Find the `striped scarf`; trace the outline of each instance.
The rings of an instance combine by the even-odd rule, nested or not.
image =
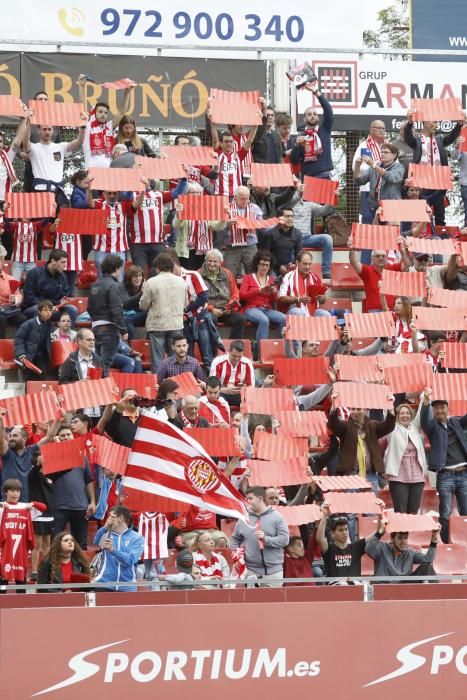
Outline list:
[[[381,144],[375,141],[373,137],[370,135],[366,138],[367,147],[371,152],[373,160],[378,164],[381,160]]]
[[[92,155],[104,155],[111,157],[113,149],[115,145],[115,139],[112,128],[107,123],[103,124],[95,119],[95,107],[90,113],[89,119],[90,123],[90,148]]]
[[[202,255],[213,248],[212,233],[207,221],[189,220],[188,246],[194,248],[197,255]]]
[[[318,131],[319,127],[316,127],[312,129],[306,129],[305,133],[307,137],[304,146],[304,162],[316,161],[323,151],[322,143]]]
[[[231,243],[232,247],[246,245],[248,233],[255,234],[255,230],[254,226],[250,229],[241,229],[236,226],[236,224],[231,224]],[[252,204],[249,202],[245,209],[245,213],[240,213],[234,198],[230,207],[232,219],[241,216],[253,222],[256,220],[256,215]]]
[[[8,157],[8,153],[9,149],[2,149],[0,152],[0,157],[7,172],[7,181],[6,185],[5,192],[9,191],[11,187],[15,186],[19,182],[13,165]]]

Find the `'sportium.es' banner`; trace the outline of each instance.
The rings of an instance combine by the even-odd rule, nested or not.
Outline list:
[[[285,697],[384,700],[399,698],[438,700],[448,687],[448,697],[458,700],[465,698],[467,655],[465,623],[467,603],[462,600],[432,601],[370,602],[344,602],[334,603],[248,603],[204,605],[107,606],[87,608],[4,609],[0,612],[2,700],[23,700],[40,697],[46,700],[81,700],[88,697],[110,700],[125,698],[177,700],[186,697],[208,700],[266,697],[270,700],[281,700]],[[38,644],[31,630],[47,629],[47,644]],[[28,673],[23,672],[26,658]],[[313,620],[311,636],[309,620]]]

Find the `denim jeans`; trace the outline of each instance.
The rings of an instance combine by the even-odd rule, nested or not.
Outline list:
[[[130,245],[130,252],[132,263],[142,268],[144,272],[151,270],[154,266],[156,257],[164,250],[165,245],[161,243],[153,244],[148,243],[144,244],[136,244]]]
[[[141,361],[135,358],[130,357],[122,353],[117,353],[114,358],[113,364],[113,368],[118,369],[122,372],[127,373],[136,373],[138,374],[143,372]]]
[[[123,314],[124,316],[124,321],[128,332],[128,336],[129,340],[133,340],[136,331],[135,330],[136,327],[144,327],[146,321],[147,313],[146,311],[137,311],[134,313],[127,314],[124,310]]]
[[[112,324],[107,324],[104,326],[98,326],[93,329],[96,342],[96,352],[100,357],[103,363],[103,378],[107,377],[112,366],[117,352],[120,340],[120,335],[117,327]]]
[[[25,263],[23,262],[12,262],[11,270],[11,274],[16,280],[21,281],[24,272],[25,276],[28,272],[36,267],[36,262]]]
[[[205,317],[197,326],[197,339],[194,338],[189,321],[185,323],[183,332],[188,341],[188,353],[190,356],[194,356],[194,348],[196,342],[198,345],[201,356],[204,363],[206,372],[209,373],[210,367],[215,354],[217,353],[217,346],[214,342],[208,327],[209,319]]]
[[[164,352],[169,356],[172,352],[173,337],[183,333],[182,329],[178,330],[158,331],[150,331],[148,335],[151,347],[151,372],[156,374],[160,364],[164,357]]]
[[[331,266],[333,250],[333,238],[328,234],[313,234],[311,235],[303,236],[303,247],[312,247],[320,249],[322,252],[322,274],[324,278],[331,278]]]
[[[463,202],[464,212],[464,226],[466,226],[467,228],[467,185],[462,185],[462,183],[460,187],[462,202]]]
[[[444,469],[437,472],[436,486],[439,496],[439,521],[441,525],[441,539],[444,543],[448,543],[448,530],[449,520],[452,509],[452,500],[455,495],[459,514],[463,516],[467,515],[467,472],[454,472]]]
[[[261,307],[252,307],[244,310],[244,316],[251,322],[257,325],[256,340],[258,341],[269,338],[269,326],[270,322],[276,325],[281,333],[286,321],[286,317],[284,313],[269,308]]]
[[[103,253],[95,250],[95,262],[97,269],[98,277],[101,278],[101,267],[103,260],[111,253]],[[126,259],[126,253],[116,253],[112,254],[122,258],[123,264],[119,271],[119,282],[123,281],[124,271],[124,266]]]
[[[360,192],[360,201],[361,223],[364,224],[372,224],[374,219],[375,212],[370,206],[370,191]],[[371,265],[371,250],[362,250],[361,253],[360,262],[363,264]]]

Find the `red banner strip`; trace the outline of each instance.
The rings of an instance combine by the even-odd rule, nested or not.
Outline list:
[[[426,307],[413,307],[413,317],[419,330],[453,330],[462,331],[467,330],[467,315],[465,311],[459,310],[450,310]]]
[[[224,428],[220,427],[215,429],[207,428],[185,428],[186,432],[203,447],[210,456],[215,457],[219,457],[228,456],[226,457],[240,456],[242,453],[238,445],[236,438],[238,434],[237,430],[233,428]]]
[[[135,160],[137,168],[136,169],[140,177],[142,176],[151,179],[163,180],[184,178],[187,174],[181,162],[174,159],[152,158],[141,156],[136,156]]]
[[[294,394],[292,389],[282,388],[269,388],[265,390],[262,388],[250,387],[243,387],[241,391],[242,407],[242,413],[274,414],[275,410],[294,410],[296,406]]]
[[[256,459],[265,460],[283,460],[295,457],[304,457],[308,458],[308,438],[291,438],[280,435],[276,435],[264,432],[260,432],[255,434],[254,445],[254,451]]]
[[[452,368],[467,369],[467,343],[447,342],[442,343],[441,350],[444,354],[442,361],[443,367]]]
[[[119,400],[119,396],[115,389],[115,383],[110,376],[104,379],[88,380],[83,380],[69,384],[64,384],[60,386],[60,393],[64,398],[63,408],[67,410],[76,410],[80,408],[88,408],[101,405],[106,405],[114,403]]]
[[[311,384],[328,384],[330,380],[327,371],[329,367],[329,358],[325,357],[317,357],[315,358],[280,358],[275,360],[273,364],[276,384],[283,386]]]
[[[447,290],[436,287],[431,287],[428,292],[428,301],[431,305],[439,307],[448,307],[446,308],[467,312],[467,292],[462,290]]]
[[[339,186],[339,181],[330,180],[305,176],[304,181],[304,191],[302,197],[303,201],[311,201],[320,204],[328,204],[336,207],[338,201],[337,194],[337,190]]]
[[[87,209],[61,208],[59,216],[59,222],[57,226],[57,233],[64,233],[84,235],[104,235],[107,231],[107,216],[105,211],[100,209]]]
[[[357,475],[352,475],[348,476],[314,476],[313,480],[323,492],[355,490],[364,490],[371,489],[371,483],[366,479]]]
[[[309,505],[287,506],[283,507],[277,506],[273,507],[284,517],[288,526],[291,527],[318,521],[322,518],[321,507],[311,504]]]
[[[40,451],[43,458],[43,462],[42,473],[49,474],[64,471],[69,469],[83,466],[87,439],[86,437],[82,437],[72,440],[68,440],[61,442],[53,442],[47,443],[41,446]]]
[[[408,171],[408,178],[411,186],[434,190],[438,189],[445,190],[451,190],[453,185],[452,176],[452,172],[450,166],[432,166],[410,163]]]
[[[292,187],[294,182],[290,165],[286,163],[273,164],[267,163],[251,163],[251,178],[254,186],[267,188],[274,187]]]
[[[29,108],[33,113],[30,119],[31,124],[49,126],[65,126],[70,127],[85,126],[87,122],[87,116],[83,119],[81,115],[86,113],[82,103],[29,100]]]
[[[366,513],[371,514],[380,512],[381,508],[376,502],[378,497],[372,492],[349,493],[332,491],[326,494],[325,502],[330,506],[331,513]]]
[[[121,475],[125,475],[128,459],[131,451],[129,447],[124,446],[114,442],[106,437],[98,435],[92,435],[92,445],[94,449],[93,456],[93,462],[103,468],[108,469],[113,472]]]
[[[433,99],[413,98],[411,105],[411,109],[414,121],[442,121],[447,119],[464,122],[464,114],[462,110],[460,100],[454,97],[453,98],[437,99]]]
[[[433,254],[451,255],[456,253],[456,249],[452,239],[444,239],[416,238],[409,236],[405,238],[405,242],[408,248],[411,253],[434,255]]]
[[[367,249],[390,250],[394,250],[398,248],[397,240],[400,236],[400,231],[398,226],[388,226],[367,224],[353,223],[352,228],[353,248],[365,250]]]
[[[334,340],[340,337],[335,318],[331,316],[315,317],[288,316],[287,320],[286,333],[285,338],[291,340]]]
[[[5,427],[10,427],[16,425],[25,425],[37,422],[46,422],[55,419],[59,405],[55,391],[43,391],[39,393],[0,399],[0,407],[6,409],[7,413],[3,415],[3,420]]]
[[[161,155],[166,157],[168,159],[178,161],[184,165],[199,166],[207,165],[208,166],[216,166],[218,162],[217,155],[210,146],[162,146],[160,150]]]
[[[411,296],[420,297],[424,297],[427,291],[426,282],[426,272],[405,272],[391,271],[384,269],[382,276],[382,292],[386,294]]]
[[[430,216],[427,211],[427,206],[425,200],[382,200],[380,203],[382,210],[380,217],[380,221],[387,221],[393,223],[400,223],[401,221],[414,222],[430,222]]]
[[[4,214],[5,218],[23,219],[45,218],[54,217],[56,208],[54,193],[50,192],[20,193],[16,192],[7,192],[5,197]]]
[[[228,197],[211,195],[204,195],[189,194],[178,196],[178,202],[183,205],[183,211],[177,213],[177,217],[181,220],[221,221],[227,221],[230,217],[226,210],[229,204]]]
[[[352,338],[391,337],[395,334],[395,326],[392,314],[391,312],[381,312],[383,313],[344,314],[345,323]]]
[[[92,190],[123,191],[134,191],[139,192],[145,189],[145,185],[141,182],[141,178],[147,176],[138,168],[133,169],[129,168],[89,168],[89,177],[93,177],[92,184]]]
[[[336,382],[333,386],[333,390],[337,395],[335,399],[335,405],[342,407],[368,409],[372,408],[393,409],[393,399],[387,398],[391,393],[390,387],[382,385],[351,382]]]
[[[327,418],[324,411],[312,410],[314,411],[275,411],[274,416],[280,424],[276,433],[289,437],[307,437],[312,436],[325,437],[327,434]]]
[[[291,459],[270,461],[254,460],[247,460],[247,467],[251,470],[251,474],[248,478],[250,486],[262,486],[267,487],[272,485],[279,486],[284,486],[304,484],[309,482],[310,478],[306,473],[306,469],[308,465],[307,457],[296,457]]]

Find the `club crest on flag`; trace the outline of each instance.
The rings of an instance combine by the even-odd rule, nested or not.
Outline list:
[[[191,461],[185,469],[185,476],[196,492],[204,494],[216,489],[219,484],[219,478],[210,464],[206,460],[199,458]]]

